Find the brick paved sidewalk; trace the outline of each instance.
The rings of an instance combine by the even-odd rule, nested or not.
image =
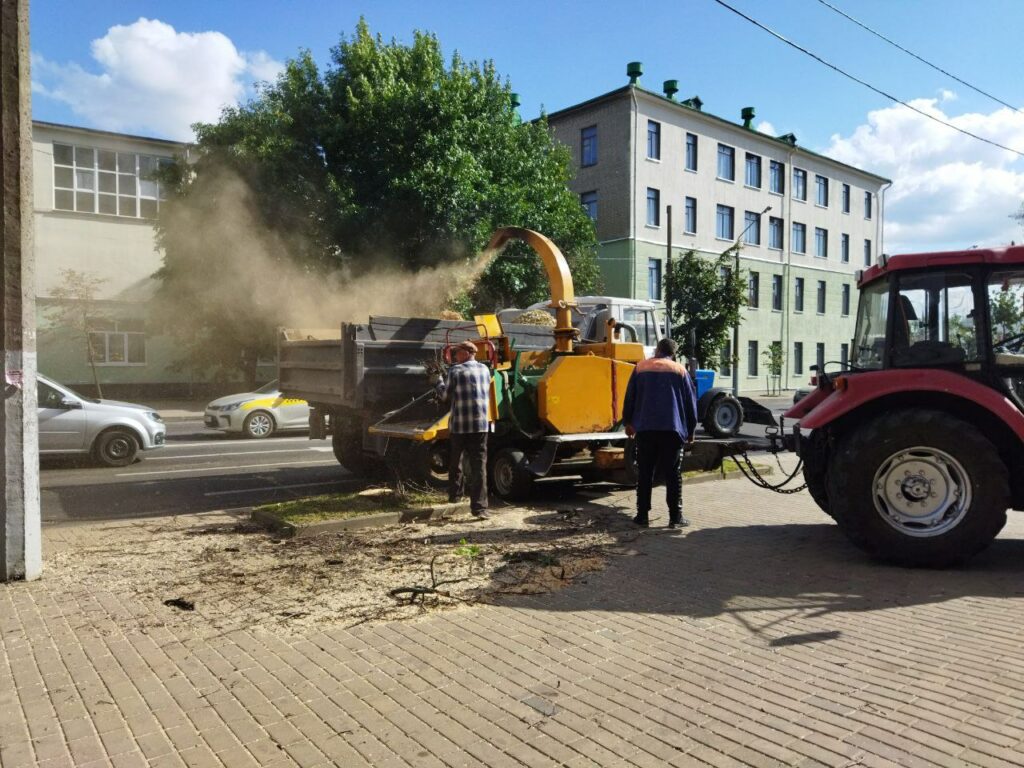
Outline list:
[[[697,524],[682,535],[650,529],[604,571],[559,593],[427,616],[422,620],[284,636],[256,628],[207,638],[151,624],[149,608],[105,589],[101,572],[91,582],[62,587],[55,576],[33,584],[0,585],[0,762],[1,766],[434,766],[891,765],[1006,766],[1024,763],[1024,515],[1015,516],[997,543],[965,571],[908,571],[871,564],[849,546],[806,496],[774,497],[738,481],[694,486],[687,490],[688,513]],[[99,528],[84,526],[46,530],[47,547],[75,547]],[[627,495],[605,500],[628,505]]]

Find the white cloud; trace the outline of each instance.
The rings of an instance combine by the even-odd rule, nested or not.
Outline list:
[[[981,142],[898,105],[870,112],[866,124],[859,125],[849,136],[834,135],[823,154],[894,180],[885,197],[885,250],[890,253],[1000,245],[1022,240],[1021,226],[1008,217],[1019,210],[1024,199],[1024,157]],[[936,99],[921,99],[911,102],[914,107],[972,133],[1024,153],[1024,114],[1003,107],[990,113],[947,114],[939,105],[950,105],[957,95],[946,91]]]
[[[160,21],[141,18],[132,24],[112,26],[103,37],[92,41],[91,52],[98,71],[92,73],[76,63],[58,64],[38,55],[33,56],[33,90],[37,95],[66,103],[76,115],[93,127],[115,131],[145,133],[173,139],[192,138],[191,124],[198,121],[216,121],[223,107],[236,104],[251,93],[256,81],[272,81],[283,67],[263,51],[240,52],[229,38],[220,32],[178,32],[170,25]]]
[[[767,121],[761,121],[755,128],[756,131],[773,137],[778,135],[777,131],[773,124]]]

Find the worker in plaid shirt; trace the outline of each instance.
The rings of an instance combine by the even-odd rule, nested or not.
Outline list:
[[[450,403],[449,440],[451,449],[449,468],[449,500],[455,502],[462,496],[463,488],[462,458],[465,453],[469,466],[468,488],[472,514],[479,519],[487,519],[487,442],[490,429],[488,410],[491,375],[489,368],[476,360],[477,346],[468,340],[452,347],[455,362],[448,371],[447,380],[438,383],[437,392]]]

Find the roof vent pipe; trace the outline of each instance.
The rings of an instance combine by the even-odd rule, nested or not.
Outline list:
[[[666,80],[663,84],[663,91],[666,98],[675,101],[675,95],[679,89],[677,80]]]
[[[755,111],[754,107],[744,107],[741,111],[741,117],[743,121],[743,126],[745,129],[752,130],[752,122],[755,117]]]
[[[627,68],[627,76],[630,78],[629,85],[639,85],[639,78],[643,75],[642,63],[637,61],[628,63]]]
[[[510,95],[510,101],[512,109],[515,110],[519,108],[521,104],[520,97],[518,93],[512,92]]]

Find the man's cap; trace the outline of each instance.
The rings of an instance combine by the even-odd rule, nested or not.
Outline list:
[[[477,352],[477,346],[472,342],[467,340],[459,343],[455,345],[455,349],[459,349],[467,352],[475,356]]]

